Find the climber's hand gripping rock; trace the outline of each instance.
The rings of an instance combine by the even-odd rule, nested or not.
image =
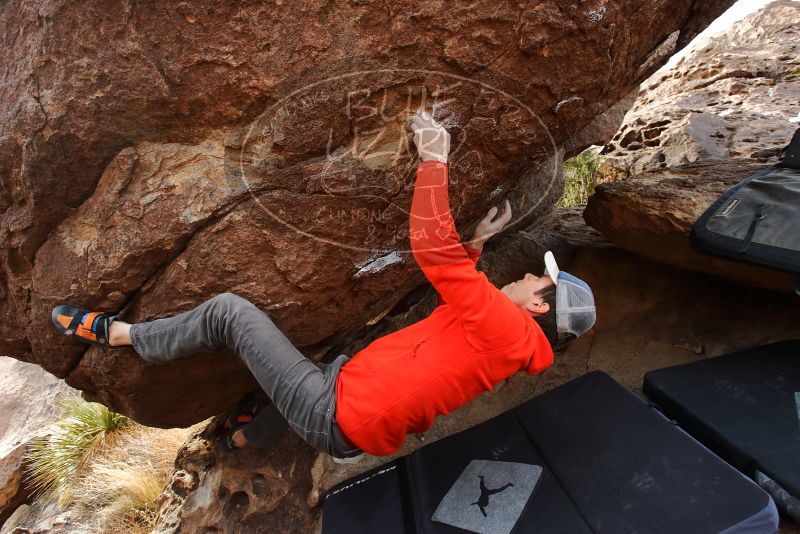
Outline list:
[[[414,114],[411,120],[410,126],[414,134],[414,143],[420,156],[423,161],[435,160],[443,163],[447,163],[450,146],[450,135],[444,127],[435,120],[427,112],[421,111]]]

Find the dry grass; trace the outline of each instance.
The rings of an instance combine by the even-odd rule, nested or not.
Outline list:
[[[92,527],[104,532],[144,533],[151,531],[155,517],[155,501],[161,493],[171,473],[176,453],[188,436],[190,430],[182,429],[163,430],[136,425],[119,436],[112,447],[95,457],[77,480],[74,505],[82,517],[91,518]]]
[[[88,403],[80,399],[71,399],[66,404],[62,418],[54,424],[46,435],[35,443],[28,456],[30,473],[38,489],[38,507],[45,516],[35,514],[31,519],[34,523],[46,516],[68,508],[77,514],[79,526],[93,532],[124,534],[144,534],[152,530],[156,516],[155,502],[166,484],[171,473],[177,452],[191,432],[198,428],[164,430],[138,425],[98,404]]]

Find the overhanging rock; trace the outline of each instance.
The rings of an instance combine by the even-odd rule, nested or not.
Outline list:
[[[451,198],[457,220],[465,234],[491,201],[509,196],[525,225],[549,209],[560,193],[558,152],[569,138],[618,101],[733,2],[728,0],[540,2],[530,3],[482,1],[463,7],[433,2],[280,3],[161,2],[126,5],[105,1],[76,5],[59,0],[32,3],[11,0],[0,5],[3,75],[0,98],[0,353],[36,363],[98,400],[149,425],[183,425],[218,412],[255,385],[239,362],[224,351],[157,367],[143,364],[132,350],[106,353],[59,338],[48,319],[53,304],[66,302],[116,311],[133,322],[181,312],[222,291],[238,292],[269,313],[290,338],[312,356],[385,313],[423,280],[406,251],[407,214],[415,164],[409,154],[404,123],[409,111],[425,105],[450,128],[453,138]],[[362,267],[393,253],[399,259],[363,274]],[[554,165],[552,174],[539,169],[546,161]]]

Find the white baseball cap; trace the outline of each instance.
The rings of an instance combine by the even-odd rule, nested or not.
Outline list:
[[[552,251],[547,251],[544,256],[545,268],[544,274],[550,277],[556,286],[556,324],[560,339],[565,334],[571,334],[577,337],[591,329],[596,320],[596,309],[592,291],[586,282],[564,271],[560,271]]]
[[[544,256],[544,260],[545,266],[544,275],[550,276],[554,283],[554,284],[558,285],[558,281],[559,269],[557,263],[553,254],[551,251],[547,251]]]

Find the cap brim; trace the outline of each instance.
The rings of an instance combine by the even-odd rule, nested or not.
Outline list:
[[[544,274],[549,276],[552,280],[554,284],[558,284],[559,269],[557,263],[553,254],[551,251],[547,251],[544,256],[545,268]]]

